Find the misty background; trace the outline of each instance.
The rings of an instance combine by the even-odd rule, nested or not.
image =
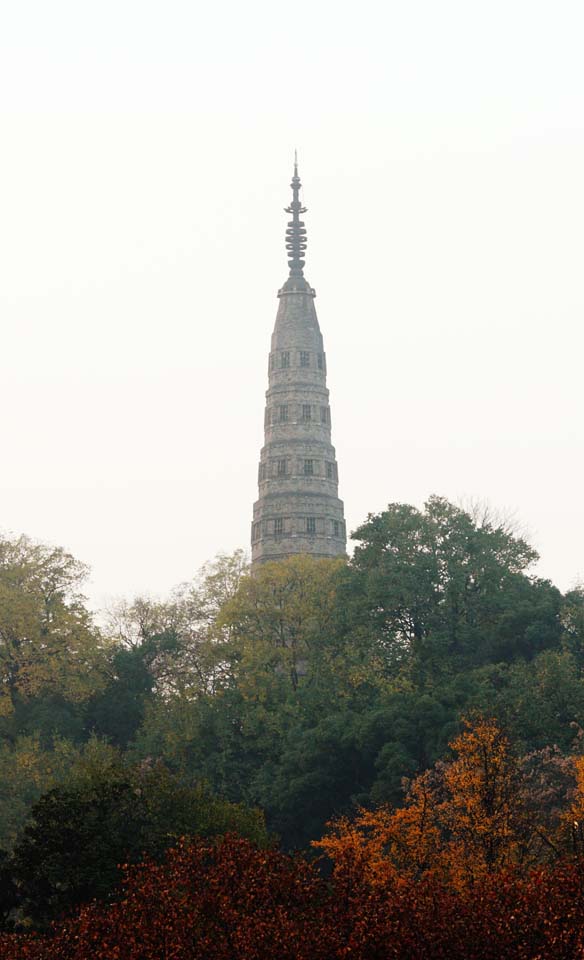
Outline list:
[[[584,9],[578,2],[366,2],[227,3],[24,0],[0,6],[0,402],[0,530],[58,543],[92,566],[90,597],[95,607],[117,594],[164,593],[217,553],[248,546],[263,422],[269,343],[277,308],[276,292],[287,276],[284,234],[294,147],[298,147],[309,241],[305,274],[318,293],[316,304],[327,350],[333,431],[349,530],[393,500],[420,505],[433,492],[457,501],[484,500],[517,518],[542,556],[537,572],[566,590],[584,575],[582,414],[584,202]]]

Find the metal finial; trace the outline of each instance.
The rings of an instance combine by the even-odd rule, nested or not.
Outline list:
[[[298,173],[297,153],[295,149],[294,160],[294,171],[291,186],[293,197],[290,206],[286,207],[285,211],[292,215],[292,220],[287,223],[285,244],[289,259],[290,277],[303,277],[303,269],[305,265],[304,256],[307,244],[306,230],[304,222],[300,220],[300,215],[306,212],[306,207],[302,206],[299,196],[301,183]]]

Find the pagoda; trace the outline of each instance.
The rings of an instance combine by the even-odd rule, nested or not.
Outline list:
[[[265,438],[260,457],[258,481],[259,496],[253,507],[252,538],[252,565],[302,554],[326,558],[345,555],[346,549],[346,531],[342,501],[338,497],[338,469],[334,447],[331,442],[331,413],[326,382],[327,362],[314,302],[316,293],[304,277],[305,255],[307,236],[302,216],[306,211],[300,199],[301,185],[296,160],[291,184],[292,202],[284,209],[291,217],[287,225],[285,242],[288,257],[289,277],[278,293],[279,303],[269,357],[264,427]]]

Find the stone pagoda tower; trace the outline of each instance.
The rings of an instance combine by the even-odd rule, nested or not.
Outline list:
[[[269,354],[269,385],[266,395],[265,422],[265,442],[261,451],[259,469],[259,498],[254,505],[252,529],[252,565],[305,553],[317,557],[334,557],[346,553],[346,533],[342,501],[338,497],[338,471],[334,448],[331,443],[331,418],[326,378],[326,357],[314,303],[315,291],[306,281],[303,272],[307,241],[304,223],[300,218],[306,211],[299,198],[301,185],[296,162],[292,182],[292,201],[286,212],[291,215],[286,232],[286,245],[290,275],[278,294],[280,300]]]

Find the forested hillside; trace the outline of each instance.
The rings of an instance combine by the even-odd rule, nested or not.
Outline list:
[[[537,554],[523,538],[485,512],[468,512],[436,496],[421,510],[398,503],[367,519],[354,533],[356,548],[351,561],[298,558],[263,566],[251,577],[242,554],[219,557],[165,601],[137,598],[118,604],[98,629],[81,595],[87,569],[63,551],[21,539],[0,541],[0,846],[18,865],[18,884],[27,891],[28,914],[44,922],[66,905],[96,894],[95,882],[108,868],[99,860],[81,877],[71,876],[71,897],[55,903],[26,874],[26,863],[55,863],[59,849],[103,847],[103,822],[119,842],[110,853],[149,851],[156,858],[182,834],[215,835],[230,829],[263,845],[276,834],[284,849],[305,848],[324,835],[327,822],[384,804],[407,811],[426,771],[451,761],[462,718],[489,717],[510,741],[518,776],[530,785],[530,801],[549,819],[551,837],[577,788],[573,758],[584,752],[584,589],[564,593],[531,573]],[[5,914],[11,910],[11,866],[4,886]],[[129,807],[134,809],[132,835],[124,833]],[[47,854],[42,848],[48,834],[54,847]],[[99,800],[101,815],[89,815]],[[82,841],[74,832],[85,823]]]

